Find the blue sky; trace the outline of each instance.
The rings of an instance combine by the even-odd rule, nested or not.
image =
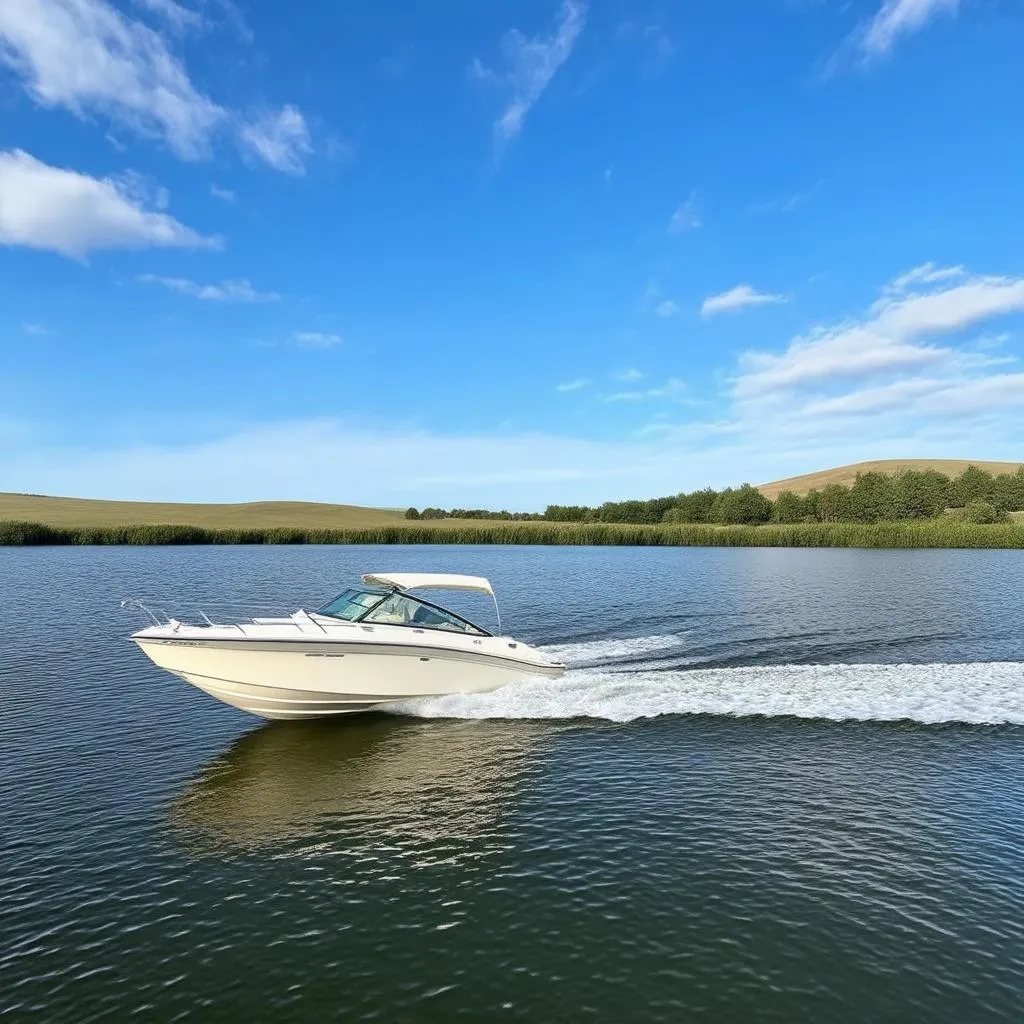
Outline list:
[[[307,499],[386,505],[541,507],[548,502],[599,501],[780,477],[856,460],[887,457],[1022,458],[1024,395],[1024,11],[1017,0],[730,0],[704,3],[574,0],[358,4],[216,0],[4,0],[0,15],[0,490],[163,500]]]

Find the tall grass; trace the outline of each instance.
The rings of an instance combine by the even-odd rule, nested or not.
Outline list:
[[[912,548],[1024,548],[1024,524],[1008,523],[986,525],[946,520],[870,524],[836,523],[718,527],[709,525],[655,525],[497,522],[441,527],[415,522],[358,529],[311,529],[299,528],[215,529],[178,525],[151,525],[73,528],[18,521],[0,521],[0,546],[71,545],[320,544],[488,544],[511,545],[785,547]]]

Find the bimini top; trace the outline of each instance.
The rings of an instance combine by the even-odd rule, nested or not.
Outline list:
[[[464,575],[436,573],[375,573],[362,575],[363,584],[393,587],[403,590],[430,588],[468,590],[486,593],[494,597],[494,592],[487,578]]]

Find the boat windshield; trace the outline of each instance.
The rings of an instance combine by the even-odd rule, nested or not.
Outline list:
[[[318,614],[348,621],[411,626],[419,628],[444,630],[480,636],[491,635],[484,630],[455,614],[404,593],[368,588],[350,588],[319,609]]]
[[[395,592],[378,604],[362,618],[362,622],[398,625],[405,625],[422,628],[443,630],[482,636],[490,635],[485,631],[456,615],[438,607],[421,601],[406,594]]]
[[[318,610],[319,614],[349,621],[358,621],[369,610],[382,602],[387,596],[387,591],[373,590],[358,588],[349,588]]]

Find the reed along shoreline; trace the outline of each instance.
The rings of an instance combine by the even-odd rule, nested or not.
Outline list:
[[[280,544],[416,545],[455,544],[583,546],[818,547],[909,549],[919,548],[1008,549],[1024,548],[1024,523],[975,524],[943,520],[909,522],[768,524],[755,526],[716,526],[700,524],[601,524],[486,522],[439,526],[417,523],[360,528],[323,529],[311,528],[208,528],[175,524],[96,527],[61,527],[22,521],[0,521],[0,546],[155,545],[241,545]]]

